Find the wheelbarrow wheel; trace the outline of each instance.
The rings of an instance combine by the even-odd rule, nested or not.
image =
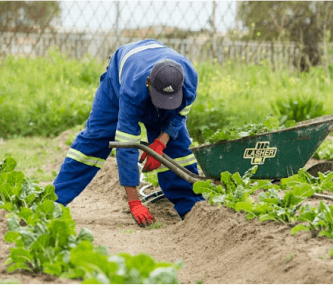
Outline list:
[[[333,162],[331,161],[328,161],[324,162],[318,163],[314,165],[307,169],[307,172],[313,176],[316,177],[318,177],[318,172],[324,173],[328,171],[333,171]]]

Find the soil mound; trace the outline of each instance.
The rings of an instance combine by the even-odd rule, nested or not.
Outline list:
[[[200,280],[204,283],[333,283],[333,260],[327,257],[332,244],[330,239],[323,237],[312,238],[312,234],[308,232],[302,232],[292,237],[290,233],[290,226],[271,221],[263,222],[256,220],[247,220],[244,214],[224,207],[211,206],[206,202],[198,202],[182,222],[173,209],[173,205],[166,199],[147,205],[151,212],[162,226],[156,229],[142,229],[136,225],[128,209],[124,188],[119,185],[117,167],[115,158],[110,157],[97,175],[80,196],[75,199],[70,205],[73,216],[79,227],[87,227],[92,230],[96,244],[102,244],[109,247],[110,253],[127,252],[134,254],[145,252],[152,255],[155,259],[174,262],[181,259],[184,263],[184,267],[179,272],[180,283],[195,283]]]

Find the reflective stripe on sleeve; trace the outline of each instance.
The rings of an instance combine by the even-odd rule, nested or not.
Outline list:
[[[180,111],[179,114],[183,116],[186,116],[190,111],[192,104],[191,104],[187,106]]]
[[[67,154],[67,157],[71,158],[79,162],[90,166],[94,166],[101,169],[105,161],[104,159],[99,158],[91,156],[88,156],[79,151],[72,148],[70,148]]]
[[[140,143],[141,135],[133,135],[123,132],[117,130],[116,133],[115,137],[115,141],[122,142],[136,143]]]
[[[195,163],[197,163],[197,161],[194,155],[195,154],[190,154],[186,156],[173,159],[176,162],[180,165],[184,167],[187,166],[191,165]],[[157,169],[157,173],[164,172],[169,170],[171,170],[163,165],[162,165],[158,168]]]
[[[165,46],[158,44],[150,44],[150,45],[138,47],[128,52],[123,58],[120,64],[119,75],[119,82],[121,85],[121,80],[122,70],[127,59],[132,55],[138,52],[145,50],[154,48],[158,48],[165,47]]]

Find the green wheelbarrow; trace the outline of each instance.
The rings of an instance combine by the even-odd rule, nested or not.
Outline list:
[[[109,142],[109,148],[137,148],[146,152],[179,176],[191,183],[201,180],[211,179],[215,182],[219,182],[221,172],[228,171],[231,173],[239,172],[241,176],[250,168],[255,165],[258,165],[258,170],[251,179],[265,179],[278,180],[297,173],[299,169],[304,167],[309,160],[326,137],[333,130],[333,115],[330,115],[300,122],[296,126],[280,130],[228,141],[222,141],[212,144],[191,148],[205,176],[196,175],[174,161],[165,154],[161,156],[149,148],[147,143],[143,142],[139,144],[133,143]],[[307,171],[316,177],[318,171],[323,172],[334,170],[332,162],[318,163],[307,170]],[[145,202],[151,197],[155,197],[154,200],[164,197],[162,191],[159,191],[143,198]],[[319,194],[315,194],[316,197],[327,198],[333,199],[333,197]]]

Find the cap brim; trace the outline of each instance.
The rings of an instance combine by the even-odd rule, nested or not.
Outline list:
[[[152,90],[151,95],[152,103],[158,108],[169,110],[173,110],[178,108],[180,107],[182,102],[183,96],[182,88],[177,92],[172,95],[162,94],[152,86]]]

